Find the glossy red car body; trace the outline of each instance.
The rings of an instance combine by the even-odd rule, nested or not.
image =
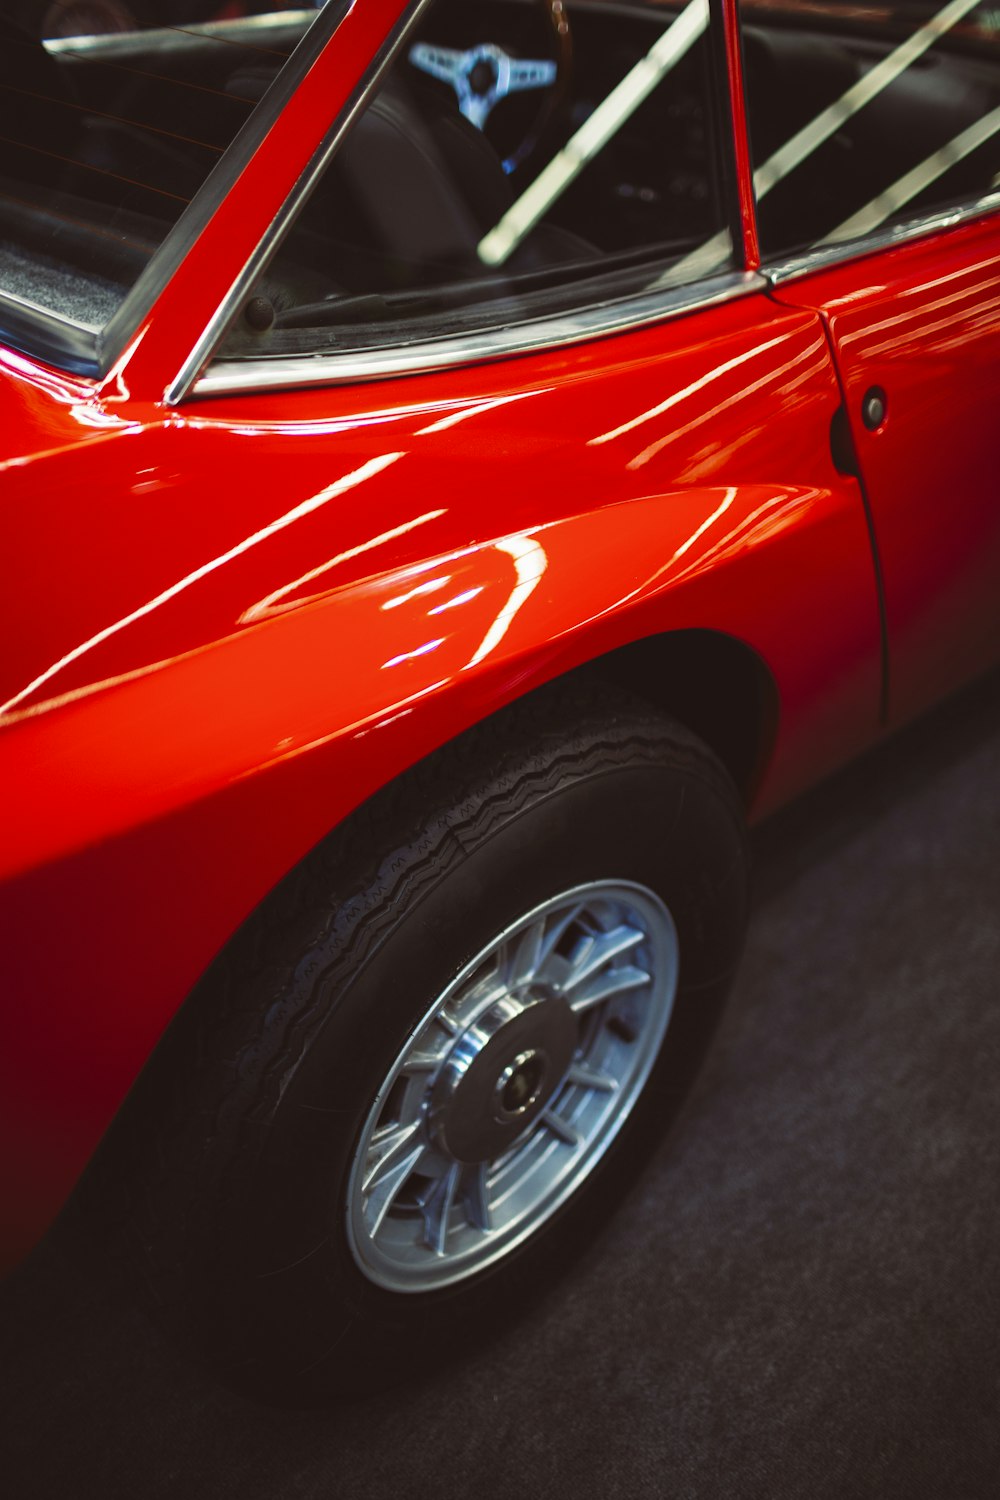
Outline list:
[[[988,216],[632,332],[452,370],[346,385],[167,401],[178,370],[403,7],[400,0],[357,0],[107,379],[72,377],[11,350],[0,355],[4,549],[0,845],[5,1021],[0,1083],[3,1252],[12,1261],[52,1220],[179,1004],[209,962],[263,896],[333,825],[407,766],[540,683],[644,640],[649,691],[671,705],[655,664],[696,657],[710,631],[730,671],[760,689],[739,757],[750,814],[761,817],[996,656],[1000,534],[997,471],[999,223]],[[748,151],[741,131],[735,145],[746,268],[759,265]],[[830,424],[843,404],[867,491],[831,457]],[[875,384],[888,392],[887,419],[870,433],[859,417],[863,393]],[[727,6],[731,85],[742,96],[734,7]]]

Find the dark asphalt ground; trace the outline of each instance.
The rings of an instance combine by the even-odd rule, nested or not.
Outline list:
[[[995,675],[758,831],[757,908],[742,976],[712,1057],[679,1123],[611,1227],[532,1317],[424,1384],[317,1413],[259,1410],[188,1366],[134,1305],[114,1271],[85,1268],[57,1238],[8,1285],[0,1300],[0,1483],[9,1497],[288,1500],[375,1496],[534,1500],[635,1497],[970,1500],[1000,1495],[1000,1156],[997,1123],[1000,1032],[1000,681]]]

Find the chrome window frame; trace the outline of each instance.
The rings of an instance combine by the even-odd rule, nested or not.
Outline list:
[[[856,260],[914,242],[926,236],[989,217],[1000,209],[1000,191],[995,191],[973,202],[946,209],[939,209],[930,214],[873,230],[868,235],[815,250],[808,250],[786,258],[762,262],[761,271],[770,285],[776,286],[792,282],[817,271]]]
[[[213,360],[214,351],[352,125],[432,0],[416,0],[389,34],[346,107],[289,195],[283,208],[234,283],[166,393],[167,405],[179,405],[188,399],[322,385],[333,386],[430,372],[554,349],[645,327],[704,306],[712,306],[767,288],[765,278],[738,265],[682,285],[642,291],[566,313],[545,314],[504,329],[441,336],[421,342],[391,344],[372,350]],[[709,34],[721,96],[717,102],[719,123],[725,132],[720,151],[721,191],[725,200],[725,227],[730,233],[736,262],[742,260],[741,219],[733,157],[734,106],[721,52],[725,0],[709,0],[711,23]]]
[[[380,349],[330,355],[276,356],[215,362],[194,384],[191,394],[196,397],[321,385],[336,385],[431,372],[549,350],[643,328],[673,316],[726,302],[766,288],[767,282],[759,273],[735,270],[675,288],[623,298],[618,302],[583,308],[571,314],[544,317],[506,329],[442,337],[422,343],[393,345]]]
[[[314,16],[277,78],[219,159],[106,324],[99,327],[72,320],[0,288],[0,338],[6,346],[32,357],[49,361],[68,373],[101,380],[125,351],[147,313],[194,244],[282,111],[305,75],[350,10],[354,0],[330,0],[321,10],[281,13],[281,24],[289,25],[296,14]],[[79,45],[79,38],[53,42],[55,52]]]

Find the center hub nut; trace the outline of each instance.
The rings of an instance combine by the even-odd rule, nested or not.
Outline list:
[[[495,1092],[495,1117],[502,1123],[522,1117],[539,1097],[547,1069],[548,1059],[544,1052],[532,1049],[521,1053],[506,1067],[497,1082]]]
[[[546,988],[534,986],[518,995],[505,996],[465,1030],[452,1046],[431,1096],[429,1122],[434,1139],[452,1158],[465,1163],[482,1163],[502,1154],[545,1108],[566,1075],[578,1043],[577,1022],[566,1000]]]

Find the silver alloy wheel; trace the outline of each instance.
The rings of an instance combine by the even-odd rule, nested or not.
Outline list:
[[[362,1128],[347,1184],[347,1235],[356,1264],[371,1281],[394,1292],[420,1292],[453,1284],[487,1267],[535,1232],[581,1184],[613,1141],[638,1098],[663,1043],[676,992],[679,959],[677,934],[671,915],[654,891],[632,882],[600,881],[574,887],[526,913],[481,950],[429,1007],[388,1072]]]

